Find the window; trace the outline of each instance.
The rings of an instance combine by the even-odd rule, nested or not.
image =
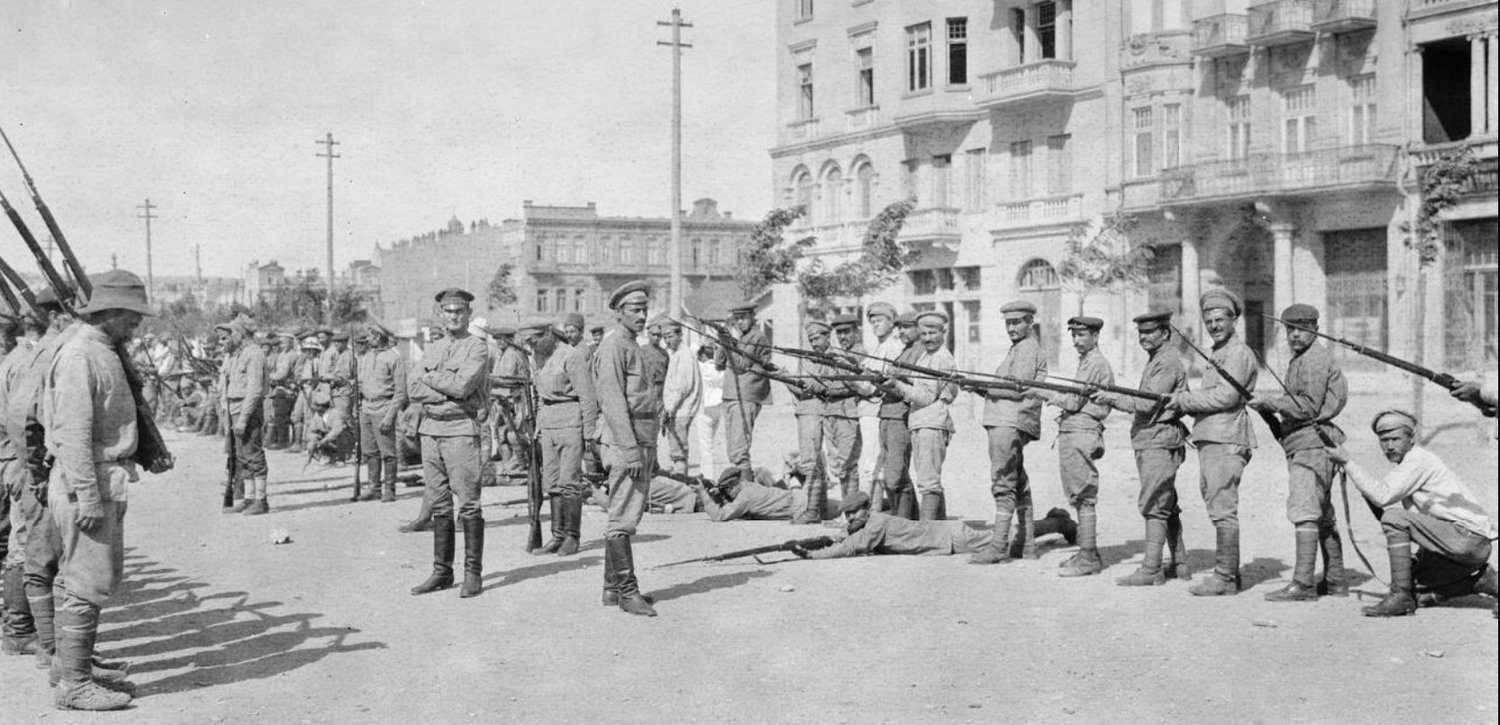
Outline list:
[[[600,239],[598,246],[599,254],[599,261],[601,265],[606,267],[614,262],[614,247],[613,240],[607,236]]]
[[[545,237],[541,235],[537,235],[534,239],[534,257],[535,261],[540,262],[545,261]]]
[[[631,265],[635,263],[635,240],[629,237],[623,237],[620,242],[619,253],[619,263],[622,265]]]
[[[807,225],[812,225],[814,217],[812,179],[810,173],[804,170],[795,179],[795,204],[804,208],[804,214],[802,218]]]
[[[1071,169],[1071,153],[1068,143],[1071,137],[1067,135],[1056,135],[1048,138],[1047,143],[1047,194],[1055,196],[1069,194],[1072,190]]]
[[[558,288],[554,290],[554,298],[555,302],[554,309],[557,312],[564,312],[567,308],[568,290],[563,288]]]
[[[970,343],[981,343],[981,303],[978,301],[963,301],[962,305],[967,322],[967,341]]]
[[[587,242],[585,238],[580,236],[575,238],[573,242],[573,262],[581,264],[586,264],[591,261]]]
[[[1182,108],[1181,104],[1172,103],[1163,105],[1162,160],[1162,168],[1167,169],[1175,168],[1181,165],[1181,136]]]
[[[1048,59],[1057,58],[1057,41],[1056,2],[1043,2],[1036,5],[1037,19],[1036,31],[1041,58]]]
[[[814,12],[814,0],[791,0],[795,3],[796,13],[796,18],[800,20],[812,19]]]
[[[857,107],[862,108],[875,106],[874,78],[873,51],[870,47],[856,50],[856,58],[857,76],[856,80],[857,96]]]
[[[574,294],[573,311],[582,313],[586,311],[587,290],[580,288],[574,290]]]
[[[814,93],[811,64],[798,65],[799,86],[800,90],[799,95],[798,120],[809,120],[814,118]]]
[[[711,240],[708,245],[708,265],[715,267],[721,264],[721,242],[716,240]]]
[[[1010,197],[1017,200],[1029,198],[1032,194],[1031,141],[1018,141],[1010,144],[1011,181]]]
[[[564,238],[559,240],[556,250],[557,257],[556,261],[560,263],[573,263],[571,240]]]
[[[979,291],[982,277],[981,271],[980,267],[973,266],[957,268],[957,271],[965,289],[969,291]]]
[[[915,92],[928,89],[930,85],[931,71],[931,24],[925,23],[907,28],[908,50],[908,92]]]
[[[1251,136],[1250,99],[1248,95],[1242,95],[1227,99],[1226,106],[1228,119],[1226,156],[1230,159],[1244,159],[1248,157]]]
[[[827,214],[825,222],[831,224],[838,224],[843,219],[842,198],[844,194],[842,172],[836,168],[830,170],[824,178],[824,187],[826,191],[825,206]]]
[[[969,149],[964,156],[965,172],[965,209],[972,211],[980,211],[984,209],[985,186],[986,149]]]
[[[947,23],[948,63],[948,85],[963,85],[968,83],[967,76],[967,18],[948,18]]]
[[[1283,152],[1289,154],[1301,153],[1310,150],[1316,130],[1316,98],[1314,86],[1305,85],[1286,90],[1283,94],[1284,111],[1283,140]]]
[[[701,267],[703,256],[703,241],[698,238],[694,238],[691,242],[691,267],[695,270]]]
[[[1372,143],[1374,136],[1376,109],[1376,89],[1374,74],[1366,74],[1350,78],[1352,103],[1349,134],[1351,145],[1362,145]]]
[[[1059,279],[1057,273],[1050,263],[1042,259],[1034,259],[1027,263],[1022,269],[1018,277],[1018,289],[1023,290],[1042,290],[1055,289],[1059,287]]]
[[[913,289],[913,293],[917,295],[930,295],[936,293],[936,280],[932,270],[919,270],[910,273],[910,277]]]
[[[951,169],[951,155],[937,155],[932,158],[932,192],[929,206],[937,208],[947,208],[949,204],[949,192]]]
[[[536,313],[544,313],[548,312],[548,303],[550,296],[546,289],[540,289],[536,290],[535,309]]]
[[[1026,24],[1026,11],[1021,8],[1013,8],[1012,13],[1012,33],[1016,48],[1015,65],[1027,63],[1026,42],[1027,29]]]
[[[856,172],[857,186],[856,192],[858,212],[861,219],[867,219],[872,216],[874,172],[871,164],[865,163],[860,166]]]
[[[1133,169],[1135,177],[1146,177],[1155,174],[1153,143],[1155,128],[1153,109],[1149,106],[1131,109],[1132,121],[1134,164]]]
[[[1184,25],[1183,0],[1130,0],[1130,25],[1132,35],[1156,31],[1181,29]],[[1241,5],[1239,12],[1243,12],[1243,5]]]

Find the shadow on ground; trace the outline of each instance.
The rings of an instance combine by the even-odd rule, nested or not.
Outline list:
[[[743,585],[752,580],[771,576],[772,572],[762,569],[710,575],[686,583],[673,585],[667,588],[650,592],[657,602],[662,602],[680,598]]]

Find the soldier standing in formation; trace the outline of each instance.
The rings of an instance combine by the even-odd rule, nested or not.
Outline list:
[[[582,465],[585,440],[596,440],[599,410],[592,376],[582,351],[567,342],[566,336],[545,320],[535,320],[520,329],[519,338],[522,345],[532,351],[530,361],[539,409],[536,414],[537,437],[541,456],[541,478],[543,489],[550,501],[552,537],[538,552],[570,556],[577,553],[581,534],[582,511],[587,487],[582,478]]]
[[[318,388],[318,363],[323,351],[322,345],[314,334],[308,333],[302,336],[299,353],[294,372],[297,388],[297,397],[293,407],[292,417],[293,423],[291,453],[302,453],[306,442],[305,435],[307,426],[313,415],[312,397]]]
[[[757,325],[755,303],[747,302],[731,308],[732,321],[739,338],[721,339],[715,358],[716,368],[725,372],[723,417],[729,463],[747,471],[751,470],[751,452],[755,422],[770,393],[769,381],[762,373],[763,366],[770,362],[772,350],[769,341]]]
[[[400,463],[395,435],[396,420],[407,404],[408,388],[406,363],[390,344],[393,338],[388,330],[377,323],[371,323],[367,333],[368,349],[358,361],[358,377],[361,404],[359,427],[364,464],[368,469],[369,488],[361,500],[372,500],[378,497],[383,502],[395,502],[395,481]]]
[[[880,423],[880,478],[886,500],[895,516],[915,520],[919,515],[917,500],[910,473],[911,451],[910,445],[911,437],[907,422],[909,406],[904,398],[887,388],[881,390],[879,413]],[[886,350],[880,355],[888,360],[913,364],[923,352],[923,347],[919,345],[915,314],[907,312],[894,315],[893,324],[895,331],[889,338],[896,341],[897,345],[887,345],[884,341],[876,350]],[[892,370],[892,365],[883,365],[876,371],[882,374]],[[900,347],[894,356],[886,357],[891,350]]]
[[[263,349],[249,341],[251,334],[239,320],[219,324],[216,328],[221,331],[226,353],[220,372],[221,408],[226,411],[228,434],[234,436],[235,467],[238,473],[237,479],[243,487],[243,498],[232,511],[253,515],[268,514],[267,485],[267,463],[262,445],[264,432],[263,401],[266,391],[266,361]]]
[[[1007,389],[997,387],[987,390],[982,422],[988,434],[991,469],[991,492],[996,504],[995,532],[989,548],[975,553],[969,561],[975,564],[1008,563],[1013,557],[1009,536],[1012,517],[1020,521],[1019,541],[1022,557],[1035,558],[1034,533],[1031,529],[1032,494],[1024,462],[1024,446],[1040,437],[1040,400],[1029,398],[1020,387]],[[1045,377],[1047,370],[1046,359],[1034,335],[1033,320],[1037,308],[1027,301],[1012,301],[1001,307],[1007,334],[1013,345],[994,374],[1033,381]]]
[[[856,382],[840,381],[829,384],[824,391],[824,439],[828,452],[828,474],[831,483],[836,483],[842,496],[860,488],[858,463],[861,449],[859,414],[862,391]],[[864,347],[859,343],[860,321],[856,315],[844,314],[835,317],[832,324],[838,349],[855,353],[854,358],[863,362]],[[843,373],[835,369],[834,374]]]
[[[860,442],[857,469],[861,487],[876,503],[886,499],[893,507],[896,501],[886,498],[882,475],[883,443],[880,412],[883,404],[883,393],[872,384],[859,382],[856,386],[862,396],[858,404]],[[869,356],[859,361],[861,366],[878,375],[886,373],[887,365],[880,361],[896,359],[905,347],[895,329],[895,307],[885,302],[874,302],[867,309],[865,315],[875,339],[874,347],[868,351]]]
[[[926,378],[915,378],[910,384],[892,380],[890,384],[902,394],[909,406],[907,423],[910,434],[911,460],[911,477],[919,505],[919,521],[945,519],[945,494],[941,479],[941,473],[953,427],[949,406],[957,396],[958,390],[952,383]],[[945,313],[935,310],[920,312],[916,319],[922,353],[916,358],[915,365],[941,372],[955,371],[955,361],[946,346],[948,318]]]
[[[436,295],[446,335],[425,351],[419,373],[409,379],[408,400],[423,407],[419,433],[421,441],[426,506],[430,507],[434,537],[434,568],[428,579],[411,590],[414,596],[452,587],[454,581],[453,566],[455,551],[455,499],[457,519],[462,525],[465,543],[464,579],[459,594],[464,599],[481,593],[484,522],[480,501],[480,437],[488,369],[488,357],[485,342],[469,331],[473,294],[452,287]]]
[[[794,411],[797,425],[799,469],[807,491],[806,509],[791,520],[795,524],[821,523],[823,517],[827,495],[827,481],[823,456],[825,430],[823,425],[824,403],[821,396],[824,384],[820,379],[834,371],[823,363],[801,357],[798,369],[798,385],[787,387],[796,400]],[[831,325],[818,320],[811,320],[803,326],[808,347],[814,352],[822,353],[828,350]]]
[[[297,361],[300,357],[296,335],[290,331],[280,331],[275,337],[280,347],[268,355],[269,370],[268,379],[269,388],[268,403],[268,429],[266,448],[273,450],[286,449],[291,443],[291,432],[292,412],[297,394],[295,374]]]

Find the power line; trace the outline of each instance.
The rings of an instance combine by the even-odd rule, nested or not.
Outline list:
[[[681,222],[682,209],[681,176],[681,147],[682,125],[681,102],[681,61],[683,49],[693,47],[681,41],[681,29],[693,27],[682,20],[680,8],[674,8],[670,22],[657,21],[657,25],[672,27],[672,38],[671,42],[657,41],[657,45],[672,47],[672,129],[671,190],[670,256],[671,266],[668,314],[675,315],[680,314],[685,297],[683,288]]]
[[[340,144],[334,140],[331,132],[327,132],[324,139],[320,139],[316,143],[325,147],[324,151],[317,153],[318,157],[327,159],[327,301],[326,323],[330,326],[334,323],[333,316],[334,297],[333,216],[333,160],[341,156],[333,151],[335,146]]]
[[[147,198],[144,203],[135,207],[143,212],[136,217],[145,220],[147,264],[147,294],[148,306],[154,299],[154,273],[152,249],[151,220],[158,217],[151,212],[158,207]]]

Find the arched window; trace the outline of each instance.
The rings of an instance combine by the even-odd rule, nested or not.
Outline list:
[[[873,214],[873,200],[874,192],[873,187],[875,174],[872,167],[868,162],[859,166],[856,171],[856,187],[855,192],[857,212],[861,219],[869,219]]]
[[[844,193],[842,172],[836,167],[829,170],[824,178],[824,187],[826,191],[825,206],[827,213],[826,223],[835,224],[843,218],[842,199]]]
[[[795,204],[804,207],[806,210],[803,218],[808,225],[812,225],[814,219],[813,196],[813,179],[810,173],[804,169],[794,178],[795,198]]]
[[[1060,285],[1058,276],[1053,266],[1044,259],[1034,259],[1023,266],[1018,275],[1018,288],[1023,291],[1037,291],[1057,289]]]

